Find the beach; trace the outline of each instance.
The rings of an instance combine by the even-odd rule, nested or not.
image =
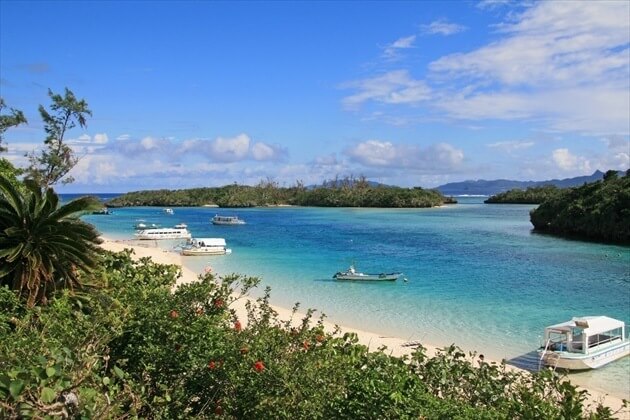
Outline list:
[[[103,237],[102,248],[109,251],[118,252],[128,249],[132,249],[134,258],[138,259],[149,256],[155,263],[176,265],[180,267],[181,275],[178,279],[175,287],[184,284],[197,281],[199,274],[186,267],[179,253],[148,245],[144,246],[134,241],[119,240]],[[356,333],[360,343],[372,350],[386,347],[386,353],[397,357],[413,353],[415,341],[410,343],[407,339],[349,327],[335,323],[334,319],[323,322],[325,327],[331,333],[338,325],[342,332]],[[623,397],[611,395],[602,390],[593,387],[572,378],[571,382],[590,393],[589,402],[600,402],[609,407],[615,412],[623,406]],[[302,318],[299,313],[296,318],[290,309],[272,305],[272,309],[277,313],[279,319],[285,321],[293,318],[297,324]],[[241,321],[245,322],[247,320],[245,304],[245,299],[235,300],[232,307]],[[427,355],[431,357],[437,353],[439,347],[423,341],[421,343],[427,350]],[[630,418],[630,412],[626,411],[618,414],[619,418]],[[501,362],[485,357],[485,362],[498,364]],[[506,369],[515,370],[521,369],[507,364]],[[466,353],[475,349],[462,348]],[[477,351],[477,354],[483,354],[483,351]],[[222,273],[214,273],[220,277]]]

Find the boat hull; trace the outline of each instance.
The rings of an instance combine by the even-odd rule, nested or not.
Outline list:
[[[213,248],[205,248],[203,249],[183,249],[181,252],[182,255],[187,256],[197,256],[218,255],[223,255],[231,253],[231,249]]]
[[[401,275],[401,273],[392,273],[370,274],[366,274],[354,273],[356,274],[348,273],[337,273],[332,277],[337,280],[352,281],[396,281]]]
[[[586,370],[599,368],[611,362],[630,355],[630,340],[625,340],[621,342],[588,354],[574,353],[559,351],[539,350],[543,363],[548,366],[568,370]]]

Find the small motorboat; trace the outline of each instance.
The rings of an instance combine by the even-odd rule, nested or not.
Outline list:
[[[399,272],[385,273],[372,274],[357,272],[355,268],[351,265],[347,271],[343,272],[337,272],[333,277],[334,279],[339,280],[362,281],[395,281],[403,274]]]
[[[224,238],[192,238],[187,245],[182,248],[181,254],[186,256],[219,255],[231,254],[231,249],[227,248],[226,242]]]
[[[236,216],[225,216],[215,215],[211,220],[211,222],[215,225],[233,225],[231,226],[239,225],[243,225],[247,223],[244,220],[240,219]]]

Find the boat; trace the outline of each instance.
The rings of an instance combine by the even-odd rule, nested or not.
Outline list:
[[[575,317],[569,321],[545,327],[544,344],[539,348],[540,362],[551,367],[569,370],[584,370],[598,368],[630,354],[630,340],[626,337],[625,322],[604,316],[587,316],[583,317]]]
[[[247,223],[244,220],[240,219],[236,216],[225,216],[215,215],[211,220],[211,222],[215,225],[243,225]]]
[[[134,229],[139,230],[141,230],[149,228],[153,229],[161,227],[159,225],[154,223],[148,224],[143,220],[138,220],[138,224],[137,222],[134,226]]]
[[[352,264],[347,271],[343,272],[337,272],[333,277],[334,279],[339,280],[364,281],[394,281],[398,279],[403,273],[397,272],[387,273],[369,274],[356,271]]]
[[[231,253],[231,249],[227,248],[226,242],[224,238],[192,238],[187,245],[182,248],[181,254],[186,256],[209,255],[222,255]]]
[[[191,233],[185,228],[147,228],[138,230],[135,234],[136,239],[143,240],[150,240],[173,239],[187,239],[191,238]]]
[[[172,215],[174,214],[174,212],[172,208],[167,208],[163,209],[163,212],[167,214]]]
[[[188,227],[187,224],[183,223],[179,223],[174,226],[174,228],[182,229],[186,229]]]
[[[114,213],[107,208],[108,207],[103,207],[103,208],[98,210],[92,211],[92,213],[90,214],[97,215],[110,215]]]

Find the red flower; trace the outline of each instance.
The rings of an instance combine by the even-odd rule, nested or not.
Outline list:
[[[240,322],[240,321],[237,320],[234,324],[234,327],[235,331],[240,332],[242,330],[242,326]]]
[[[210,361],[208,364],[208,368],[211,370],[214,370],[216,367],[216,363],[214,361]]]
[[[303,347],[305,350],[309,350],[310,346],[310,342],[309,344],[308,340],[305,340],[303,343]]]
[[[265,370],[265,366],[263,362],[261,361],[256,361],[253,366],[254,368],[257,372],[261,372]]]
[[[320,343],[324,341],[324,336],[320,334],[319,333],[316,337],[316,341]]]
[[[170,317],[174,319],[179,317],[179,315],[178,311],[174,310],[171,310],[169,314]]]
[[[224,303],[224,301],[223,300],[219,298],[214,301],[214,305],[216,308],[220,308],[223,307]]]

